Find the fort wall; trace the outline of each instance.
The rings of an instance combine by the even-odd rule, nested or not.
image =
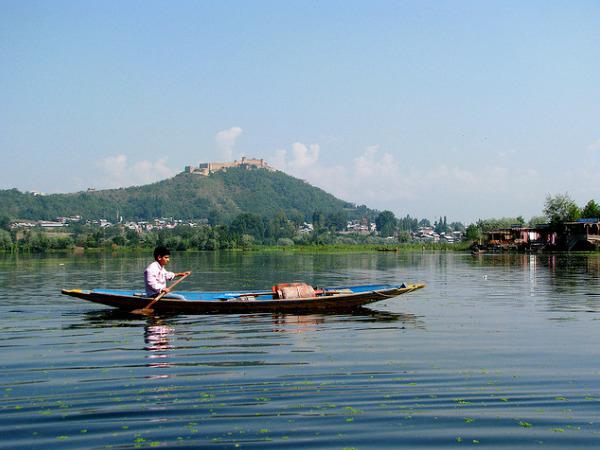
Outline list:
[[[207,176],[212,173],[231,168],[240,167],[248,169],[259,168],[275,171],[276,169],[271,166],[263,159],[259,159],[242,157],[240,161],[226,162],[215,162],[201,163],[197,166],[186,166],[183,172]]]

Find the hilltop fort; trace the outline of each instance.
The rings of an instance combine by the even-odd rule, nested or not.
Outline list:
[[[263,159],[258,159],[242,157],[240,161],[227,162],[225,163],[215,162],[201,163],[197,166],[187,166],[184,168],[184,172],[207,176],[211,173],[226,170],[230,168],[240,167],[247,169],[262,168],[271,171],[276,171],[276,169],[271,166]]]

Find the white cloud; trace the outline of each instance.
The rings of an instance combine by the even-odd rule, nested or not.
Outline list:
[[[313,165],[317,162],[319,158],[320,146],[317,144],[312,144],[308,146],[297,142],[292,144],[292,148],[293,160],[290,162],[290,166],[298,170],[304,169],[309,167]]]
[[[305,180],[344,200],[382,210],[389,209],[400,215],[409,215],[433,219],[440,215],[453,215],[452,220],[474,220],[480,217],[494,217],[514,215],[534,215],[540,212],[526,210],[527,204],[539,204],[541,209],[548,186],[541,182],[543,178],[537,170],[525,167],[513,170],[500,165],[470,168],[455,164],[436,163],[420,167],[410,166],[389,152],[383,152],[378,145],[369,146],[356,158],[334,164],[317,164],[320,148],[318,144],[309,146],[297,143],[292,148],[292,156],[285,150],[278,150],[275,155],[275,166],[294,176]]]
[[[290,174],[296,177],[304,178],[305,174],[311,172],[313,168],[319,160],[320,148],[320,144],[313,144],[307,145],[297,142],[292,144],[290,153],[285,149],[279,149],[275,151],[275,155],[270,159],[273,166]],[[291,157],[287,157],[291,152]]]
[[[146,160],[139,161],[132,164],[129,163],[126,155],[120,154],[114,156],[110,156],[97,162],[102,178],[97,181],[96,187],[101,188],[114,188],[146,184],[174,176],[176,171],[167,166],[167,158],[161,158],[154,162]]]
[[[234,127],[218,132],[215,137],[215,140],[220,150],[225,161],[229,161],[233,160],[233,150],[235,146],[236,141],[243,131],[240,127]]]

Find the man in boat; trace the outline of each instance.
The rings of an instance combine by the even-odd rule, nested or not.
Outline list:
[[[169,249],[163,246],[157,246],[154,251],[154,257],[155,261],[148,265],[144,272],[145,286],[145,292],[147,297],[153,297],[162,293],[169,297],[183,298],[184,297],[174,294],[169,294],[170,290],[166,285],[168,281],[178,277],[189,275],[192,272],[182,272],[176,273],[165,270],[165,266],[170,262],[170,253]]]

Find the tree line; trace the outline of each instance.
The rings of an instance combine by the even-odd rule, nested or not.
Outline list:
[[[11,229],[9,217],[0,217],[0,249],[36,252],[43,252],[47,250],[64,250],[79,247],[87,249],[104,248],[152,248],[158,245],[164,245],[174,250],[189,250],[248,249],[258,245],[275,245],[280,246],[373,243],[377,243],[379,238],[376,234],[365,236],[339,236],[338,233],[346,229],[348,218],[344,211],[328,212],[315,211],[312,216],[313,224],[313,232],[300,233],[300,227],[304,222],[302,217],[289,218],[285,211],[281,210],[271,217],[262,217],[256,214],[248,213],[239,214],[229,224],[201,225],[193,226],[182,224],[170,229],[165,228],[139,232],[120,224],[115,226],[103,227],[91,224],[72,223],[62,231],[47,232],[40,227],[24,230]]]
[[[377,229],[376,233],[339,233],[345,230],[349,217],[345,211],[324,212],[315,210],[311,216],[313,228],[311,232],[299,232],[305,216],[295,214],[290,217],[281,209],[270,218],[251,213],[239,213],[230,223],[199,226],[180,225],[174,228],[138,232],[120,225],[103,228],[97,226],[78,223],[71,224],[67,232],[46,232],[40,228],[21,231],[10,228],[11,219],[7,216],[0,216],[0,250],[42,252],[49,250],[64,250],[80,247],[88,249],[101,248],[151,248],[157,245],[165,245],[174,250],[189,250],[248,249],[258,245],[291,246],[295,245],[370,244],[409,243],[413,233],[422,227],[431,227],[438,233],[457,231],[464,232],[468,240],[477,240],[485,233],[494,229],[509,228],[515,225],[532,227],[544,223],[556,224],[576,220],[583,217],[600,219],[600,205],[592,199],[581,208],[567,194],[547,195],[542,216],[534,216],[527,222],[522,216],[482,219],[466,227],[460,222],[449,222],[444,215],[432,223],[427,219],[412,218],[409,214],[399,219],[389,210],[376,213],[374,219]],[[373,214],[363,216],[364,223],[369,223]],[[373,212],[365,208],[365,212]]]

